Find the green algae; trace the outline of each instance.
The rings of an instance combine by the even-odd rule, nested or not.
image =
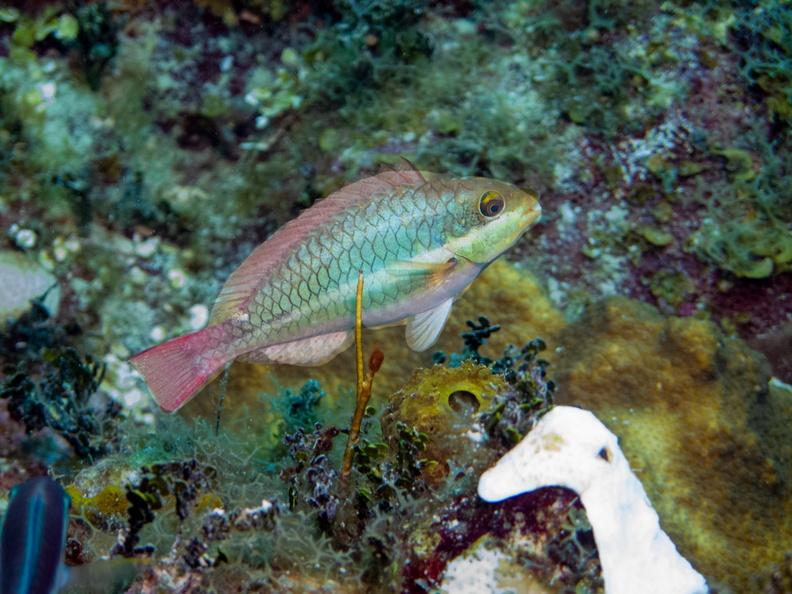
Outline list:
[[[114,439],[115,420],[121,413],[121,407],[112,401],[105,402],[102,408],[92,403],[92,399],[102,382],[104,374],[104,365],[88,354],[84,360],[75,350],[67,348],[59,351],[51,350],[44,352],[45,367],[40,378],[32,378],[23,368],[0,384],[0,398],[8,400],[8,410],[11,418],[25,426],[26,433],[30,434],[46,427],[51,428],[67,441],[77,456],[93,460],[106,454]]]
[[[695,284],[683,271],[667,269],[656,272],[648,281],[652,294],[661,302],[667,303],[673,307],[676,307],[685,302],[694,294]]]
[[[670,244],[675,240],[672,234],[656,227],[646,226],[641,226],[638,230],[641,236],[652,245],[660,247],[666,246]]]
[[[706,207],[706,215],[698,229],[688,240],[689,250],[735,275],[747,278],[763,278],[789,270],[792,259],[792,232],[789,228],[792,215],[785,198],[791,183],[789,164],[775,155],[775,146],[756,134],[752,139],[760,164],[757,168],[752,157],[746,150],[732,149],[716,152],[726,159],[724,170],[726,179],[705,183],[701,178],[697,178],[692,198]]]

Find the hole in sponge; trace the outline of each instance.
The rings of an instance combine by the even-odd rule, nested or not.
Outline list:
[[[472,392],[465,390],[457,390],[448,395],[448,403],[451,409],[457,413],[463,415],[472,415],[479,411],[480,405],[479,399]]]

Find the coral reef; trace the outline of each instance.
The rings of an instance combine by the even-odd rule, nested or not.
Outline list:
[[[392,398],[394,407],[381,415],[382,434],[377,433],[372,409],[364,425],[365,437],[356,447],[351,475],[341,480],[337,427],[316,424],[312,431],[300,428],[283,436],[283,450],[263,447],[267,440],[234,442],[233,438],[216,433],[209,423],[170,418],[158,435],[123,420],[127,444],[137,454],[125,457],[113,455],[79,473],[66,490],[73,498],[75,510],[67,550],[70,563],[84,563],[100,553],[144,559],[153,569],[142,578],[141,587],[178,583],[248,587],[260,582],[277,589],[324,582],[346,588],[385,592],[396,586],[405,592],[439,583],[446,564],[489,531],[507,535],[520,511],[496,512],[498,529],[482,516],[482,503],[475,498],[475,479],[485,466],[509,447],[508,431],[527,431],[537,412],[549,406],[552,389],[544,376],[545,363],[536,358],[544,345],[532,342],[498,374],[492,368],[466,360],[457,368],[436,367],[417,372],[413,380]],[[553,573],[557,564],[563,564],[564,583],[577,583],[597,567],[588,563],[594,553],[590,539],[569,540],[568,515],[572,501],[560,497],[548,512],[542,506],[531,510],[538,524],[551,526],[548,546],[558,553],[558,561],[542,560],[544,539],[533,544],[536,567],[529,572],[538,579]],[[322,414],[316,383],[308,384],[296,402],[312,402],[318,416]],[[271,469],[249,480],[264,459]],[[235,435],[240,421],[228,421],[229,435]],[[257,495],[266,497],[261,504],[244,503]],[[432,415],[421,415],[422,405],[436,409]],[[295,396],[287,392],[281,395],[285,401]],[[470,405],[481,398],[480,410]],[[587,530],[583,523],[571,533]]]
[[[147,569],[132,589],[198,591],[432,591],[467,567],[503,565],[520,583],[493,577],[499,587],[594,591],[603,587],[590,527],[570,492],[551,488],[492,506],[475,498],[476,473],[524,437],[554,398],[552,375],[560,401],[592,408],[617,436],[672,538],[715,588],[778,592],[789,590],[789,390],[789,325],[792,318],[790,76],[790,9],[784,0],[737,2],[496,1],[489,2],[196,0],[192,2],[74,2],[10,0],[0,10],[0,349],[5,399],[0,399],[0,511],[7,505],[9,487],[51,470],[76,501],[66,549],[68,565],[85,564],[118,545]],[[408,352],[401,327],[365,331],[364,344],[385,356],[346,485],[339,477],[339,460],[352,408],[355,367],[351,351],[319,368],[236,365],[176,418],[162,418],[127,361],[133,353],[205,325],[221,282],[273,231],[323,195],[404,156],[426,170],[501,179],[540,192],[544,220],[501,261],[490,266],[458,302],[437,345],[448,366],[432,367],[431,354]],[[739,337],[767,355],[771,369]]]

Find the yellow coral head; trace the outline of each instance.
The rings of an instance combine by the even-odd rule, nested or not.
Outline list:
[[[449,233],[447,237],[446,246],[452,253],[479,264],[488,264],[509,248],[539,219],[541,212],[537,192],[525,191],[506,183],[484,178],[474,178],[457,182],[461,186],[455,197],[455,208],[464,213],[462,217],[467,223],[457,234]]]

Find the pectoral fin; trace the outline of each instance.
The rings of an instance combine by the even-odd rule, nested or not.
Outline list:
[[[423,275],[426,279],[426,284],[427,288],[433,288],[441,285],[448,277],[460,264],[459,260],[452,255],[447,260],[439,263],[408,261],[400,260],[394,262],[389,268],[390,273],[396,275],[402,274],[407,275]]]
[[[412,350],[420,352],[426,350],[436,341],[446,322],[454,299],[450,298],[431,310],[416,315],[409,319],[406,329],[406,340],[408,345]]]
[[[244,354],[239,360],[247,362],[272,363],[313,366],[322,365],[350,346],[354,338],[353,333],[344,331],[317,336],[301,340],[270,346]]]

